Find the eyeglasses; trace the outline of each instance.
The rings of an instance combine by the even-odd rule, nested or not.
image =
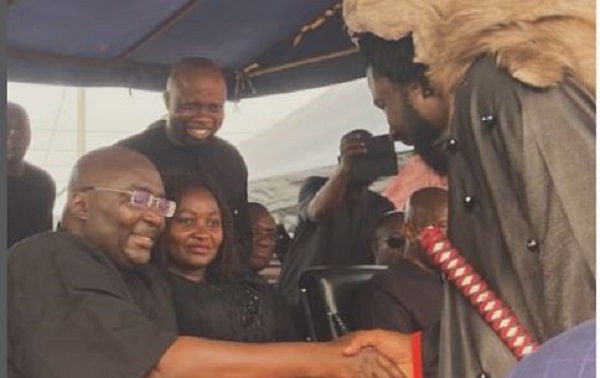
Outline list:
[[[277,232],[274,230],[268,230],[254,227],[253,229],[252,227],[252,232],[253,238],[257,239],[266,240],[274,242],[277,240]]]
[[[401,248],[404,246],[405,242],[405,238],[397,236],[392,236],[388,238],[385,241],[389,248],[395,248],[393,249]]]
[[[135,189],[131,190],[122,190],[110,188],[89,186],[87,187],[81,188],[81,191],[88,191],[92,190],[97,191],[103,191],[130,195],[129,196],[129,203],[141,208],[153,208],[155,209],[164,216],[169,218],[174,216],[176,209],[176,203],[165,198],[152,195],[152,194],[144,190]]]

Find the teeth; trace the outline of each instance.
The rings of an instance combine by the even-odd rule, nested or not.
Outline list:
[[[205,137],[209,135],[210,133],[210,131],[206,129],[189,129],[189,133],[194,136],[199,137]]]

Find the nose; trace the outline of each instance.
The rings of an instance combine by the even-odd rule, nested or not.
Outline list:
[[[165,223],[165,219],[164,215],[157,210],[153,208],[147,208],[143,213],[142,215],[142,219],[147,223],[157,228],[162,231],[164,228]]]
[[[202,222],[198,222],[195,227],[193,231],[192,236],[197,239],[207,239],[209,234],[206,227]]]

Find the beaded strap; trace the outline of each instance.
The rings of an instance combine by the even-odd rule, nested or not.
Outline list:
[[[420,245],[436,265],[470,302],[497,335],[519,360],[537,349],[538,344],[517,318],[512,311],[487,284],[483,279],[455,248],[438,228],[431,226],[423,229],[419,236]]]

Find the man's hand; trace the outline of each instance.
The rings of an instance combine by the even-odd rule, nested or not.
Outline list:
[[[343,338],[325,344],[333,354],[325,353],[319,357],[325,358],[326,362],[331,368],[326,375],[329,378],[406,378],[405,374],[397,367],[395,362],[377,351],[375,348],[369,347],[362,348],[351,355],[345,355],[344,351],[348,344],[346,340]]]
[[[388,358],[394,361],[398,368],[402,370],[406,377],[413,378],[413,367],[412,344],[411,335],[403,334],[398,332],[379,330],[373,330],[371,331],[360,331],[351,333],[338,340],[345,343],[344,354],[348,356],[353,356],[360,352],[365,348],[373,347]]]
[[[370,138],[370,136],[363,133],[354,132],[348,134],[343,137],[340,143],[340,156],[339,165],[342,171],[346,173],[350,171],[354,156],[366,154],[367,150],[365,142],[367,138]]]

